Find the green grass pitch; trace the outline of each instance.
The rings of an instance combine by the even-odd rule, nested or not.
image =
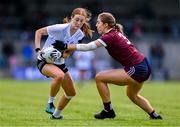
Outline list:
[[[111,96],[113,107],[116,112],[116,119],[98,120],[93,118],[94,113],[98,112],[102,109],[102,105],[100,97],[98,94],[94,81],[87,82],[85,86],[76,85],[77,95],[72,100],[62,113],[65,119],[61,120],[51,120],[49,115],[44,111],[48,99],[49,87],[49,81],[24,81],[4,80],[0,79],[0,126],[38,126],[36,127],[45,126],[100,126],[104,127],[121,126],[135,126],[139,127],[148,126],[172,126],[180,126],[180,82],[176,81],[160,82],[146,82],[141,92],[141,95],[145,96],[151,103],[159,113],[163,116],[164,120],[150,120],[148,115],[143,111],[131,102],[126,95],[125,91],[126,87],[110,85]],[[57,101],[63,93],[61,88],[60,92],[56,98]]]

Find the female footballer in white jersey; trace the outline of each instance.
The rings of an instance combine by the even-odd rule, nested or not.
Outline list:
[[[45,111],[48,113],[52,114],[52,119],[62,119],[62,117],[60,113],[65,107],[68,103],[72,97],[74,97],[76,93],[71,75],[68,71],[68,70],[64,62],[65,58],[69,57],[69,56],[72,52],[68,51],[70,52],[63,52],[61,58],[57,60],[52,63],[48,63],[39,56],[37,58],[37,64],[38,68],[42,74],[48,77],[52,77],[53,78],[51,83],[50,94],[47,106]],[[76,44],[80,42],[84,37],[84,36],[91,37],[92,37],[92,31],[88,23],[89,19],[89,13],[86,9],[82,8],[77,8],[72,11],[71,18],[69,21],[66,17],[64,20],[64,24],[58,24],[45,27],[38,29],[35,34],[35,51],[36,51],[38,55],[41,51],[40,45],[41,39],[43,35],[48,35],[48,37],[43,47],[44,48],[51,46],[51,45],[55,47],[58,46],[58,42],[62,42],[68,44]],[[57,94],[60,88],[61,85],[64,90],[64,94],[61,98],[56,109],[55,108],[54,103],[55,97]]]

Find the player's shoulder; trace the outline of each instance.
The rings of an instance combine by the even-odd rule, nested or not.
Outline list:
[[[110,30],[110,31],[106,33],[99,38],[99,41],[102,41],[104,43],[105,42],[106,43],[110,43],[115,40],[114,39],[114,38],[116,34],[114,30]]]
[[[84,32],[80,29],[79,28],[77,32],[82,35],[84,35]]]
[[[80,29],[78,29],[76,33],[76,37],[78,40],[82,40],[84,37],[85,36],[83,31]]]
[[[112,37],[116,35],[118,33],[116,31],[112,29],[113,30],[111,30],[103,35],[103,36],[108,37]]]
[[[101,36],[101,39],[106,39],[104,40],[108,39],[108,40],[114,37],[115,35],[116,34],[112,31],[108,31],[110,32],[104,34],[104,35]]]
[[[58,37],[60,33],[66,33],[67,29],[68,31],[69,25],[70,24],[53,24],[55,25],[51,25],[47,27],[48,35],[50,36],[54,36]]]
[[[112,37],[113,37],[119,34],[119,32],[117,32],[117,31],[113,29],[114,30],[112,30],[107,34]]]
[[[71,25],[68,23],[64,23],[66,24],[55,24],[55,27],[62,29],[65,29],[69,27]]]

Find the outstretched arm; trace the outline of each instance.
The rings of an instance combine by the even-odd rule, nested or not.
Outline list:
[[[69,51],[71,50],[67,51],[64,51],[63,54],[63,58],[67,58],[71,55],[73,51]]]
[[[74,51],[74,50],[81,51],[87,51],[94,50],[98,48],[104,46],[97,40],[95,41],[93,41],[86,44],[69,44],[68,43],[67,50]]]

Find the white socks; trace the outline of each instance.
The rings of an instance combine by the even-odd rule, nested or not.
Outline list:
[[[56,108],[53,114],[53,116],[57,118],[60,117],[61,110],[60,110]]]
[[[50,95],[48,102],[49,103],[53,103],[55,101],[55,97],[51,97]]]
[[[57,118],[60,117],[61,110],[60,110],[56,108],[53,114],[53,116]],[[49,103],[54,103],[55,99],[55,97],[51,97],[50,95],[48,102]]]

